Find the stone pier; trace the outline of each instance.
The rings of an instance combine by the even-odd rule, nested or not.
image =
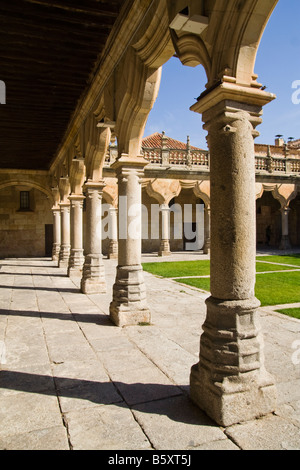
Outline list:
[[[86,228],[87,226],[85,249],[85,259],[83,269],[83,274],[81,282],[81,289],[84,294],[102,293],[106,292],[106,286],[102,253],[101,226],[101,212],[102,194],[105,184],[102,182],[89,181],[85,184],[84,189],[86,196]]]
[[[71,247],[68,270],[68,275],[81,275],[84,262],[83,247],[83,205],[84,195],[79,195],[73,194],[69,196],[70,204],[70,211],[71,233]]]
[[[141,178],[143,174],[143,169],[147,162],[141,157],[130,157],[123,153],[121,156],[112,166],[116,171],[118,182],[119,214],[119,218],[118,263],[115,283],[113,287],[113,297],[110,307],[110,315],[112,320],[116,325],[121,326],[150,322],[150,312],[147,305],[143,271],[141,264]]]
[[[68,267],[70,252],[70,202],[60,202],[61,220],[61,243],[59,257],[59,267]]]
[[[276,406],[276,391],[273,379],[264,368],[263,339],[261,334],[258,310],[260,303],[254,296],[255,276],[255,256],[256,252],[255,239],[255,187],[254,146],[253,137],[257,135],[255,128],[261,121],[261,106],[254,105],[255,98],[252,94],[249,98],[249,103],[223,99],[212,108],[208,107],[203,114],[204,128],[208,130],[208,142],[210,150],[211,166],[211,295],[206,301],[207,314],[200,343],[200,362],[192,367],[190,383],[192,400],[220,425],[226,426],[258,417],[274,411]],[[194,108],[199,109],[197,103]]]

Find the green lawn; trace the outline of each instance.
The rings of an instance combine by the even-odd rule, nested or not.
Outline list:
[[[285,266],[277,264],[271,264],[263,262],[258,261],[256,264],[256,271],[257,273],[261,272],[272,271],[279,271],[288,270],[297,269],[297,267],[295,268],[289,266]],[[300,265],[299,268],[300,270]]]
[[[143,269],[149,273],[168,278],[172,277],[191,276],[199,276],[210,275],[210,260],[199,260],[194,261],[165,262],[149,263],[143,263]]]
[[[300,271],[288,272],[284,272],[293,269],[289,265],[293,265],[300,268],[300,254],[295,255],[275,256],[261,256],[257,257],[256,272],[261,273],[265,271],[277,271],[274,273],[258,274],[256,277],[255,296],[260,300],[262,306],[284,304],[300,302]],[[182,279],[186,276],[208,276],[210,273],[210,264],[209,260],[195,261],[168,262],[148,263],[143,264],[144,270],[153,274],[168,278],[177,278],[175,281],[210,292],[210,278],[196,278]],[[300,309],[284,309],[283,313],[300,318]],[[262,263],[261,261],[285,264],[285,266],[281,266],[277,264]]]
[[[276,311],[292,317],[300,319],[300,308],[291,308],[289,309],[282,309],[276,310]]]
[[[256,278],[255,293],[256,297],[260,300],[262,306],[267,306],[290,303],[300,302],[300,272],[284,272],[280,273],[274,273],[258,275]],[[210,278],[191,278],[189,279],[176,279],[176,281],[207,291],[210,291]]]
[[[266,261],[276,263],[280,263],[292,265],[296,266],[300,266],[300,254],[291,254],[293,255],[289,255],[265,256],[258,256],[257,255],[256,260]]]

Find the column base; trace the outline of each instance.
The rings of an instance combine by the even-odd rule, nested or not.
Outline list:
[[[91,294],[106,293],[106,283],[105,278],[104,267],[102,259],[102,255],[86,255],[83,270],[83,275],[81,281],[81,291],[85,294]]]
[[[203,332],[200,343],[200,362],[192,367],[190,378],[190,398],[217,423],[222,426],[228,426],[241,422],[251,420],[275,411],[276,407],[276,390],[273,377],[264,369],[263,342],[259,327],[257,308],[260,304],[255,298],[246,300],[224,301],[211,297],[206,301],[207,307],[207,317],[203,326]]]
[[[111,240],[109,245],[108,258],[109,259],[118,259],[118,242],[114,240]]]
[[[151,317],[150,311],[147,305],[146,298],[146,291],[143,276],[143,271],[141,265],[135,266],[127,266],[117,267],[116,281],[113,287],[113,300],[110,305],[110,317],[114,324],[123,327],[123,326],[136,325],[140,323],[150,323]]]
[[[77,249],[71,249],[71,254],[70,254],[68,270],[68,277],[75,276],[77,277],[82,275],[82,272],[85,259],[83,254],[83,250],[81,249],[75,250]]]
[[[158,251],[158,256],[170,256],[171,254],[169,240],[162,240],[160,246],[159,253]]]
[[[208,239],[209,240],[205,240],[203,248],[203,254],[209,254],[210,252],[210,240]]]
[[[190,396],[193,402],[218,424],[225,427],[235,424],[255,419],[266,415],[275,411],[277,397],[276,388],[270,375],[265,371],[260,374],[247,383],[238,377],[226,377],[222,383],[212,383],[210,375],[208,371],[196,364],[191,368],[190,383]]]
[[[55,243],[53,244],[52,253],[52,260],[54,261],[58,261],[59,259],[60,249],[60,245],[59,243]]]
[[[67,268],[69,264],[70,250],[70,246],[61,246],[59,257],[58,266],[61,268]]]
[[[172,254],[171,251],[159,251],[158,254],[158,256],[162,257],[166,256],[170,256]]]
[[[284,250],[289,249],[291,248],[291,244],[289,238],[289,236],[283,236],[281,240],[281,242],[279,248],[279,249]]]

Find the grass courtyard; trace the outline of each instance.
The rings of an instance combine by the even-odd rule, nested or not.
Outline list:
[[[255,295],[260,301],[262,306],[272,306],[285,304],[300,303],[300,254],[269,256],[256,256],[256,278]],[[210,291],[210,260],[198,260],[194,261],[163,262],[155,263],[143,263],[144,270],[152,274],[166,278],[170,278],[178,282],[206,291]],[[300,319],[300,307],[281,309],[276,310],[282,313]]]

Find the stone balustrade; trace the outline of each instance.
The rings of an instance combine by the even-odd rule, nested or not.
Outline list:
[[[256,173],[266,175],[287,174],[300,176],[300,155],[291,154],[283,147],[279,147],[263,145],[258,145],[255,154],[255,167]],[[156,165],[160,166],[177,166],[196,169],[207,172],[209,171],[209,152],[206,150],[200,150],[169,149],[167,150],[160,148],[143,148],[142,154],[152,167]],[[115,160],[117,152],[115,148],[110,148],[107,154],[104,167],[108,168]]]

